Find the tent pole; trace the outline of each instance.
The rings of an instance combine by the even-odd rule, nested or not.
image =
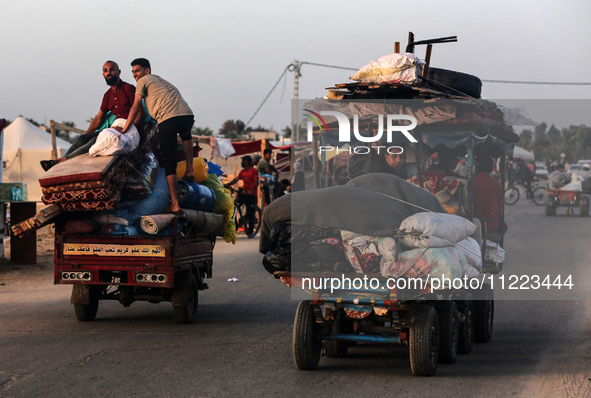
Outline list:
[[[50,120],[50,126],[52,145],[52,154],[51,156],[53,160],[57,159],[57,147],[55,135],[55,124],[54,120]]]

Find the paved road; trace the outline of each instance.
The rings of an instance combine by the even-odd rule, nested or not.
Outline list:
[[[128,396],[151,397],[241,397],[245,396],[400,397],[408,396],[475,397],[591,397],[591,302],[589,295],[591,247],[588,243],[591,220],[560,214],[554,218],[543,217],[543,208],[522,203],[506,208],[509,226],[505,274],[573,273],[577,292],[559,295],[560,300],[497,300],[493,339],[487,344],[477,344],[471,354],[459,356],[455,365],[440,365],[436,376],[431,378],[415,377],[411,374],[407,348],[387,346],[359,346],[351,348],[349,359],[322,359],[318,370],[306,372],[294,369],[291,351],[291,335],[296,303],[291,301],[289,289],[263,270],[257,250],[258,241],[241,238],[235,246],[219,243],[215,251],[214,278],[209,281],[210,289],[201,293],[198,324],[176,325],[170,304],[135,303],[128,309],[115,302],[101,302],[96,322],[82,323],[76,320],[69,302],[70,287],[52,285],[51,258],[45,257],[38,266],[0,265],[0,397]],[[240,282],[227,282],[235,276]]]

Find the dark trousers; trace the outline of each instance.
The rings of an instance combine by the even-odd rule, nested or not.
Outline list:
[[[64,156],[66,159],[70,159],[76,156],[89,152],[90,147],[96,143],[96,140],[99,134],[99,131],[91,133],[85,134],[80,135],[74,142],[68,150]]]
[[[256,212],[257,199],[257,195],[247,195],[240,193],[240,202],[246,205],[246,216],[247,221],[246,232],[247,235],[251,235],[254,229]]]

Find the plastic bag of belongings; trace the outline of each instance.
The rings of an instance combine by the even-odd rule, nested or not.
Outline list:
[[[263,216],[259,251],[265,255],[263,266],[271,273],[278,271],[307,272],[326,272],[380,274],[385,277],[416,276],[428,276],[432,278],[469,276],[474,277],[481,273],[482,265],[479,244],[469,236],[475,232],[476,226],[464,218],[446,213],[438,199],[432,194],[393,175],[377,173],[364,175],[356,178],[345,185],[316,190],[299,192],[277,199],[267,207]]]

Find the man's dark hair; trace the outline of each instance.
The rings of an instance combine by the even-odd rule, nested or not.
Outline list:
[[[272,154],[272,150],[270,149],[265,149],[263,153],[263,155]]]
[[[131,64],[132,67],[136,65],[138,65],[143,68],[149,68],[151,69],[150,63],[147,59],[143,58],[137,58],[132,61]]]
[[[483,172],[490,173],[493,171],[494,165],[493,158],[490,156],[486,155],[482,155],[477,158],[476,171],[479,172]]]

